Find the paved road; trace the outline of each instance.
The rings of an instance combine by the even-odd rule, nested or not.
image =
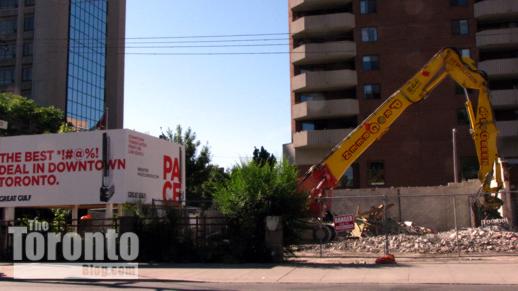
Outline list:
[[[124,289],[130,291],[141,291],[190,290],[264,290],[272,291],[295,290],[321,290],[325,291],[344,290],[357,290],[361,291],[374,290],[409,290],[430,290],[437,291],[456,290],[487,291],[485,290],[499,291],[516,290],[516,286],[502,285],[459,285],[437,284],[328,284],[304,284],[300,283],[286,284],[256,284],[205,283],[185,282],[78,282],[37,281],[33,282],[5,282],[0,282],[0,291],[31,291],[35,290],[42,291],[60,291],[71,290],[75,291]]]

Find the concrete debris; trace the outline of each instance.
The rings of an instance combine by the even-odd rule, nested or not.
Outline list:
[[[475,228],[471,228],[459,230],[459,245],[460,249],[463,254],[492,252],[493,253],[518,253],[518,232],[507,231],[503,228],[492,226],[493,227]],[[434,254],[453,254],[458,252],[455,229],[450,231],[437,233],[428,233],[421,235],[413,235],[405,234],[389,235],[390,253]],[[384,249],[384,235],[379,236],[363,237],[356,240],[348,239],[344,239],[323,245],[325,252],[337,254],[345,252],[374,253],[382,253]],[[311,249],[319,250],[319,245],[311,245]]]
[[[406,221],[402,223],[398,223],[390,219],[388,221],[388,229],[389,233],[397,233],[402,234],[419,235],[430,234],[434,232],[432,229],[425,227],[419,226],[414,224],[410,221]],[[394,224],[396,225],[391,227],[391,225],[395,225]]]
[[[387,222],[386,231],[390,234],[398,234],[421,235],[433,233],[435,232],[432,229],[416,225],[411,221],[407,221],[400,223],[392,219],[388,219]],[[362,220],[357,218],[354,231],[350,234],[354,237],[366,237],[379,235],[384,234],[385,228],[382,220],[370,220],[364,219]]]

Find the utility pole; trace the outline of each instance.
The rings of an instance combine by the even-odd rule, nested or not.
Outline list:
[[[454,182],[457,183],[459,182],[458,175],[457,157],[456,138],[456,129],[454,128],[453,127],[452,132],[453,160]],[[457,219],[456,206],[456,200],[455,193],[452,197],[453,213],[454,223],[456,234],[456,246],[458,251],[458,255],[460,258],[461,253],[458,236],[459,236]]]
[[[459,181],[458,175],[457,154],[456,134],[456,129],[454,128],[453,127],[452,132],[453,158],[453,169],[454,179],[454,183],[458,183]]]

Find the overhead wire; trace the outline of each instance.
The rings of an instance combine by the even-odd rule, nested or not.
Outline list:
[[[104,54],[106,49],[114,49],[120,48],[120,52],[109,52],[129,55],[172,56],[235,55],[270,55],[293,54],[320,54],[355,53],[355,49],[350,49],[327,51],[296,51],[290,47],[291,33],[287,32],[276,32],[274,33],[232,34],[199,35],[153,36],[128,37],[117,39],[82,38],[78,39],[36,39],[40,46],[51,47],[55,46],[59,50],[51,51],[51,53],[63,53],[71,49],[79,50],[85,54]],[[186,52],[176,51],[166,52],[152,50],[176,49],[194,49],[205,48],[209,49],[230,48],[251,48],[258,47],[267,48],[279,47],[286,46],[288,50],[284,51],[206,51],[202,52],[198,51],[190,51]],[[492,33],[484,33],[483,36],[488,36],[507,35],[510,33],[500,32],[494,32]],[[124,43],[120,44],[106,43],[111,42],[124,39]],[[282,36],[284,35],[289,37],[257,38],[255,37],[274,36]],[[398,38],[384,39],[384,41],[398,41]],[[14,44],[4,43],[0,43],[0,46],[11,46]],[[63,42],[63,44],[53,44],[53,42]],[[299,39],[303,40],[304,36]]]

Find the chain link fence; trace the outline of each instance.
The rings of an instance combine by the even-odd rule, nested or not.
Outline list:
[[[518,206],[511,201],[507,201],[499,211],[491,211],[475,206],[481,195],[470,193],[447,194],[443,193],[420,193],[402,192],[396,189],[389,189],[388,194],[380,195],[380,191],[373,191],[364,195],[339,195],[322,199],[322,204],[331,205],[330,209],[324,209],[323,216],[338,217],[348,215],[354,215],[354,229],[347,231],[339,231],[331,242],[319,242],[319,235],[314,235],[313,243],[295,246],[297,256],[350,257],[377,257],[387,252],[400,257],[440,257],[518,255],[518,233],[513,231],[512,216],[518,214]],[[314,231],[318,233],[321,228],[317,226]],[[509,193],[514,196],[518,193]]]

